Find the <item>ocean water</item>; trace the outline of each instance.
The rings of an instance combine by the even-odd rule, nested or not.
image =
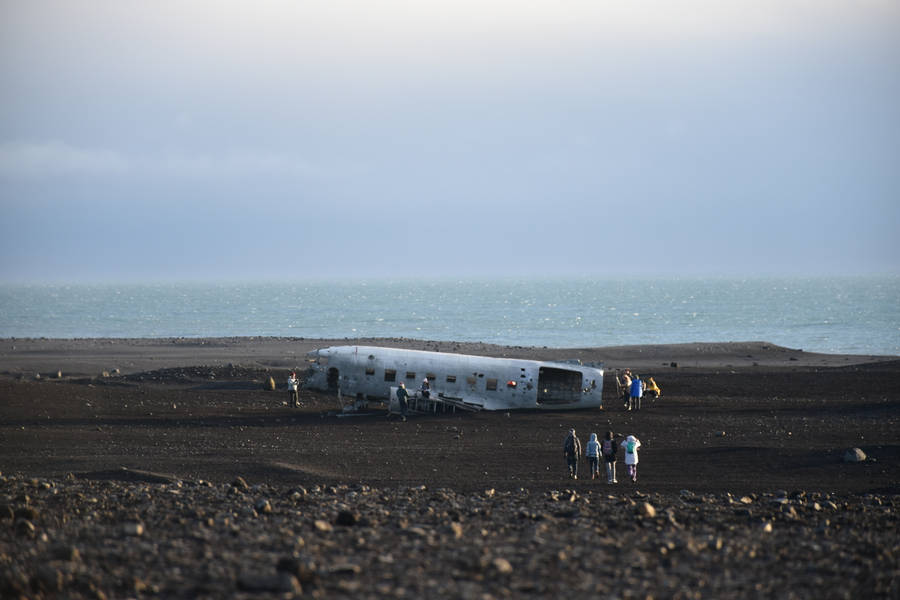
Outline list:
[[[900,355],[900,277],[896,276],[828,278],[672,279],[580,279],[462,280],[259,283],[165,283],[143,284],[0,285],[0,337],[175,337],[280,336],[320,338],[401,337],[564,348],[659,343],[735,341],[764,341],[814,352]]]

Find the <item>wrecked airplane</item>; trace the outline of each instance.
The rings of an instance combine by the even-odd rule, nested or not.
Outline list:
[[[306,374],[304,388],[334,393],[353,402],[346,408],[352,411],[366,408],[370,401],[388,402],[389,412],[398,412],[399,406],[395,391],[403,382],[409,391],[411,412],[441,412],[449,410],[501,410],[534,409],[557,410],[592,408],[602,408],[602,365],[586,365],[576,361],[551,362],[366,346],[333,346],[312,351],[307,356],[310,368]],[[420,387],[424,378],[430,384],[430,394],[421,394]]]

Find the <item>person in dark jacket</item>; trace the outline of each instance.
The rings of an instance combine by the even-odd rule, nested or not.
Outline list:
[[[582,445],[577,437],[574,429],[570,429],[568,434],[565,440],[563,449],[568,469],[569,477],[573,479],[577,479],[578,471],[578,461],[582,451]]]
[[[401,382],[399,387],[396,393],[400,406],[401,418],[403,422],[407,420],[408,405],[408,401],[409,395],[404,383]]]
[[[611,431],[607,431],[600,445],[601,453],[601,457],[605,464],[608,484],[612,484],[617,483],[615,469],[617,459],[616,454],[617,447],[615,441],[615,434]]]

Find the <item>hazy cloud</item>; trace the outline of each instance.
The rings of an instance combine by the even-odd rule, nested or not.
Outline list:
[[[106,149],[78,147],[59,141],[43,142],[0,142],[0,177],[11,179],[39,179],[47,177],[78,176],[102,177],[143,176],[186,178],[199,178],[266,177],[271,176],[305,178],[328,176],[328,171],[296,155],[262,152],[236,151],[217,154],[170,152],[153,155],[130,155]]]
[[[896,272],[900,266],[900,173],[895,164],[900,152],[900,3],[895,0],[647,0],[643,2],[470,0],[445,1],[269,0],[252,4],[206,0],[119,1],[115,0],[42,0],[4,3],[0,20],[0,241],[0,278],[121,276],[234,278],[265,273],[280,278],[283,258],[299,273],[364,274],[718,273]]]
[[[95,148],[77,148],[60,141],[40,142],[0,142],[0,176],[10,178],[31,178],[54,177],[68,175],[122,175],[131,169],[130,161],[119,153]]]

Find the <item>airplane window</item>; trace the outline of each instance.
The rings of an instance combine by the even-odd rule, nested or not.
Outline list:
[[[490,378],[486,380],[486,390],[495,391],[497,390],[498,379],[490,379]]]
[[[454,375],[449,375],[446,377],[446,381],[449,383],[455,383],[456,381],[456,376]]]
[[[406,372],[406,379],[415,379],[416,377],[416,373],[414,372]]]
[[[365,373],[366,375],[370,376],[375,374],[375,369],[370,367],[368,368],[366,368]]]
[[[477,380],[476,377],[472,376],[468,377],[467,378],[467,384],[471,386],[474,386]]]
[[[396,370],[390,369],[385,369],[384,381],[388,382],[392,382],[396,381]]]
[[[437,379],[436,375],[433,373],[426,373],[426,376],[424,376],[430,380],[428,381],[433,381]]]

